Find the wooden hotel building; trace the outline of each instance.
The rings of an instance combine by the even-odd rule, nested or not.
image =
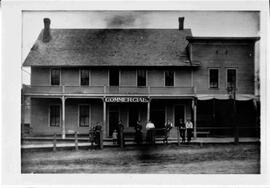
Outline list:
[[[236,108],[237,124],[246,127],[257,127],[257,122],[254,90],[254,45],[259,37],[193,37],[190,29],[184,29],[184,18],[179,18],[179,29],[50,29],[50,19],[44,18],[44,26],[22,66],[31,68],[31,84],[23,89],[23,96],[31,98],[31,118],[30,125],[33,131],[32,135],[50,135],[54,133],[61,134],[63,138],[70,132],[88,133],[91,126],[95,126],[99,121],[102,125],[104,137],[110,137],[120,119],[124,126],[124,131],[133,132],[137,119],[142,122],[144,133],[146,123],[150,118],[157,128],[162,128],[168,119],[175,125],[180,118],[185,119],[190,118],[194,125],[194,138],[206,129],[210,134],[221,135],[229,135],[232,125],[232,105],[231,98],[236,100]],[[177,135],[174,127],[171,132],[172,137]]]

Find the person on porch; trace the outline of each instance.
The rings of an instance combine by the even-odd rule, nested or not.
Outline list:
[[[123,135],[124,125],[123,125],[121,120],[120,120],[117,126],[117,130],[118,134],[116,135],[118,135],[118,139],[117,139],[119,146],[121,143],[121,139],[123,142],[122,138],[123,140]]]
[[[185,141],[186,133],[185,135],[186,129],[186,127],[184,122],[183,119],[179,119],[179,124],[178,125],[180,136],[182,139],[182,143],[186,142]]]
[[[150,145],[151,144],[154,142],[154,131],[153,130],[155,127],[154,123],[151,122],[151,120],[149,120],[146,125],[146,129],[147,131],[146,135],[146,139]]]
[[[165,141],[168,145],[168,141],[169,133],[173,126],[170,120],[169,119],[165,125],[165,136],[164,134],[165,137],[163,141],[164,143]]]
[[[190,119],[187,119],[186,125],[187,135],[187,141],[190,142],[191,140],[193,128],[193,124]]]
[[[135,128],[135,141],[137,144],[141,144],[142,142],[142,133],[141,129],[142,131],[142,126],[140,122],[140,120],[138,120],[134,128]]]

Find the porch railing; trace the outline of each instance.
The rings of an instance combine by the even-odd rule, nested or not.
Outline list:
[[[151,95],[156,95],[154,94],[163,95],[190,95],[195,93],[195,91],[194,87],[155,87],[149,86],[145,87],[129,86],[28,86],[23,89],[24,94],[28,95],[35,94],[92,94],[96,95],[117,94],[130,94]]]

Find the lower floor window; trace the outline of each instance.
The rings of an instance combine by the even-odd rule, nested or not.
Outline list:
[[[89,127],[89,121],[90,123],[89,118],[90,120],[89,114],[90,110],[88,109],[90,108],[89,105],[80,105],[79,108],[79,126],[82,127]]]
[[[60,105],[51,105],[50,108],[50,126],[53,127],[60,127]]]

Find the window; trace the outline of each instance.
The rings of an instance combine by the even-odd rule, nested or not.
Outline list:
[[[79,126],[82,127],[89,127],[89,105],[80,105],[79,108]]]
[[[219,86],[219,82],[218,84],[219,80],[219,70],[217,69],[210,69],[209,72],[209,76],[210,74],[209,79],[209,83],[210,81],[209,86],[211,88],[218,88]]]
[[[51,69],[51,85],[60,85],[60,69],[56,68],[55,69]]]
[[[146,86],[146,70],[137,70],[137,86]]]
[[[174,86],[174,72],[172,71],[165,71],[165,86]]]
[[[50,108],[50,115],[49,113],[50,121],[50,126],[53,127],[60,127],[60,105],[51,105]]]
[[[110,70],[109,75],[109,82],[110,86],[119,86],[119,71],[115,69],[111,69],[113,70]]]
[[[81,86],[88,86],[89,84],[89,70],[85,69],[81,69],[80,72]]]
[[[229,88],[231,87],[236,88],[236,69],[227,69],[227,87]]]

